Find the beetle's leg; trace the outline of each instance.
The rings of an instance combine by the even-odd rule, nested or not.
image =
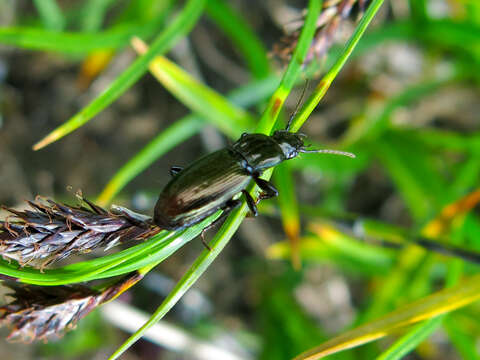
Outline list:
[[[258,174],[253,174],[253,179],[262,191],[262,192],[259,196],[257,203],[261,200],[270,198],[278,196],[278,191],[274,186],[272,183],[260,178]]]
[[[210,226],[202,230],[201,234],[202,244],[210,251],[212,250],[208,243],[206,242],[204,237],[204,233]]]
[[[250,210],[250,212],[249,216],[255,217],[259,214],[258,213],[257,207],[255,201],[252,197],[246,190],[242,190],[242,192],[246,198],[247,204]]]
[[[210,224],[203,229],[201,233],[202,241],[203,245],[210,251],[211,249],[209,245],[206,242],[204,238],[204,233],[217,224],[218,222],[223,221],[226,216],[233,210],[241,204],[241,200],[239,199],[230,199],[230,201],[229,199],[223,208],[222,207],[223,212],[219,217]]]
[[[181,167],[176,166],[172,166],[170,169],[170,175],[173,177],[177,175],[182,169],[183,171],[183,168]]]

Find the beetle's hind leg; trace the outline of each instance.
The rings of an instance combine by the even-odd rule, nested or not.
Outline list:
[[[230,199],[222,208],[223,212],[219,217],[210,224],[203,229],[201,233],[202,242],[205,247],[210,251],[211,251],[211,249],[207,242],[206,242],[204,237],[204,233],[221,221],[223,221],[227,215],[241,204],[241,200],[237,199]]]
[[[183,168],[181,167],[176,166],[172,166],[170,169],[170,174],[172,177],[176,176],[179,172],[183,170]]]

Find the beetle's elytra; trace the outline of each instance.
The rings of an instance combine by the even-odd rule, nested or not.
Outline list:
[[[239,140],[227,147],[207,155],[194,162],[186,168],[172,167],[170,172],[173,177],[160,194],[154,210],[154,223],[164,229],[169,230],[176,230],[188,227],[201,221],[221,208],[226,214],[241,203],[238,195],[243,193],[252,214],[257,215],[256,203],[245,189],[253,179],[262,191],[257,201],[277,196],[278,192],[271,183],[259,177],[264,170],[275,166],[286,160],[294,158],[300,153],[330,153],[354,157],[354,154],[332,150],[306,150],[303,139],[305,135],[284,130],[278,130],[271,136],[256,133],[250,134],[244,133]]]

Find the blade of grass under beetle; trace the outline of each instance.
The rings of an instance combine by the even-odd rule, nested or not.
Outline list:
[[[117,358],[142,336],[149,327],[158,321],[167,313],[204,272],[228,242],[242,222],[247,212],[247,207],[244,200],[241,206],[232,212],[210,243],[211,251],[204,250],[191,267],[174,288],[145,325],[136,332],[113,353],[108,360],[113,360]],[[292,60],[291,64],[297,61],[301,61],[294,66],[299,66],[295,74],[289,73],[290,77],[299,74],[300,68],[300,63],[302,63],[308,49],[308,45],[312,40],[315,27],[315,22],[319,14],[321,7],[321,2],[317,0],[310,0],[306,22],[301,34],[299,43]],[[269,133],[274,126],[278,113],[273,116],[264,116],[267,120],[257,126],[257,132]],[[264,173],[264,178],[269,179],[272,173],[271,168]],[[296,77],[290,79],[292,87],[296,79]],[[303,57],[299,55],[299,49],[303,50]],[[277,113],[283,103],[282,101],[278,106]],[[270,107],[267,107],[266,112],[271,113]],[[287,94],[291,91],[288,89]]]
[[[149,65],[150,71],[160,83],[168,89],[172,95],[173,95],[193,111],[211,122],[218,128],[231,137],[236,138],[240,136],[243,131],[253,127],[253,120],[245,110],[230,103],[226,98],[207,86],[199,82],[178,66],[163,56],[156,56]],[[132,43],[135,50],[140,54],[144,54],[148,49],[145,43],[139,38],[133,38]]]
[[[55,0],[34,0],[33,2],[38,11],[44,25],[48,29],[56,31],[61,31],[64,27],[66,23],[65,19],[60,8]]]
[[[331,84],[345,64],[355,48],[373,18],[383,3],[383,0],[373,0],[362,18],[338,59],[327,73],[322,78],[311,96],[310,96],[294,118],[291,125],[291,131],[298,131],[316,107],[327,91]]]
[[[125,250],[106,256],[69,265],[55,269],[45,269],[43,273],[42,271],[30,268],[20,268],[12,263],[7,262],[6,260],[0,259],[0,273],[15,278],[24,283],[50,286],[61,285],[104,278],[124,274],[138,269],[153,263],[158,263],[162,261],[185,244],[200,235],[203,229],[216,219],[221,213],[217,213],[198,224],[182,231],[176,232],[169,232],[163,231],[145,242],[131,247]]]
[[[53,131],[38,143],[33,146],[35,151],[63,137],[86,123],[106,107],[114,101],[136,82],[147,70],[150,62],[156,55],[168,51],[180,37],[184,36],[194,25],[202,13],[205,2],[205,0],[189,0],[186,4],[181,12],[169,26],[155,39],[147,53],[140,57],[115,79],[111,85],[99,96],[65,123]]]
[[[324,343],[317,347],[297,356],[294,360],[314,360],[323,358],[328,355],[359,346],[386,336],[395,332],[399,329],[416,323],[425,320],[430,319],[457,309],[470,304],[480,299],[480,275],[476,275],[467,279],[458,285],[438,292],[397,309],[383,317],[346,332]]]
[[[104,206],[110,202],[116,194],[134,178],[154,162],[159,157],[200,130],[205,120],[195,115],[189,115],[177,121],[159,134],[124,165],[120,168],[104,188],[96,200],[99,205]],[[271,95],[280,80],[275,76],[271,76],[267,79],[252,83],[232,91],[231,95],[227,96],[228,101],[232,103],[243,107],[247,107],[261,101]]]
[[[237,12],[233,11],[229,5],[223,0],[208,0],[206,7],[206,11],[208,15],[223,31],[231,40],[235,46],[243,55],[252,74],[256,78],[265,78],[269,73],[269,64],[266,50],[261,42],[243,18]]]

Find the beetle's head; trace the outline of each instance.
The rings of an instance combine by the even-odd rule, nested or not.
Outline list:
[[[287,130],[276,130],[272,136],[272,137],[282,150],[286,159],[290,159],[296,157],[300,153],[324,153],[340,155],[346,156],[350,157],[355,158],[354,154],[348,152],[326,149],[315,150],[315,149],[306,149],[303,139],[307,136],[301,133],[294,133]]]
[[[272,136],[272,137],[282,150],[287,160],[296,157],[301,150],[305,150],[303,138],[306,136],[300,133],[293,133],[286,130],[276,130]]]

